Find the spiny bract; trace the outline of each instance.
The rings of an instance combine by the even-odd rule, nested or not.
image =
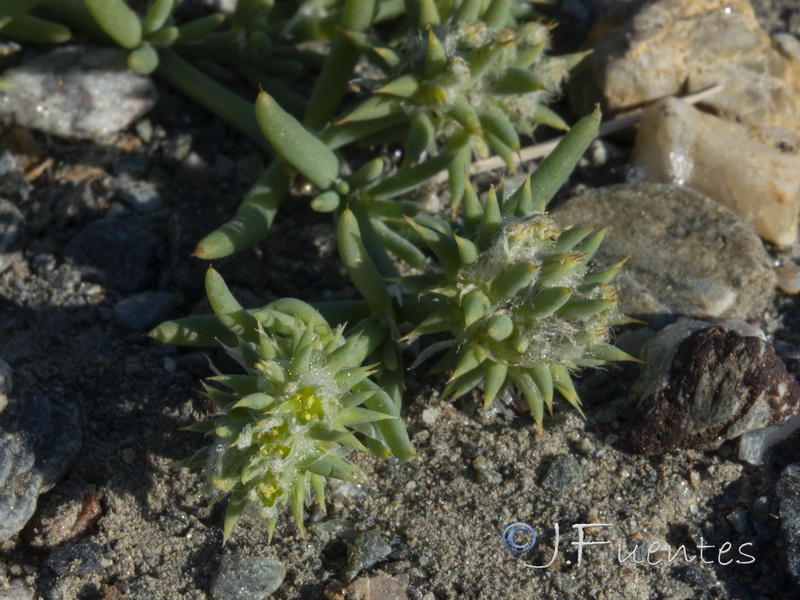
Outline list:
[[[221,409],[213,418],[188,428],[215,435],[213,443],[182,463],[186,466],[206,466],[211,487],[218,500],[229,496],[224,528],[226,540],[246,504],[253,506],[267,522],[270,538],[280,514],[288,504],[302,534],[303,510],[309,487],[313,490],[324,511],[324,477],[362,482],[360,469],[344,459],[350,449],[369,451],[383,458],[393,454],[404,459],[414,456],[394,402],[369,379],[371,368],[362,366],[364,351],[357,335],[345,340],[341,329],[334,331],[312,307],[296,299],[281,300],[251,314],[237,305],[217,273],[209,269],[207,288],[216,316],[237,338],[238,344],[225,350],[246,369],[247,374],[212,376],[211,381],[229,388],[229,392],[205,383],[205,395]]]
[[[449,349],[436,369],[455,368],[443,394],[458,398],[484,381],[486,410],[499,392],[512,381],[525,398],[540,430],[544,406],[552,413],[553,389],[557,390],[580,412],[580,401],[571,380],[569,371],[586,366],[599,366],[608,361],[636,360],[610,344],[610,327],[631,321],[618,310],[616,292],[610,283],[624,261],[602,271],[590,271],[589,264],[607,230],[590,227],[561,228],[541,205],[536,206],[529,180],[504,202],[492,188],[484,209],[469,184],[465,195],[463,230],[458,233],[430,219],[408,220],[439,259],[439,266],[430,273],[405,278],[405,284],[442,305],[406,337],[449,331],[455,339],[434,344],[419,356],[418,362],[438,350]]]

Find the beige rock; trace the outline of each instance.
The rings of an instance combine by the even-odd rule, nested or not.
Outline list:
[[[642,116],[631,161],[643,167],[646,181],[681,184],[695,189],[733,210],[754,227],[760,237],[779,246],[791,245],[796,241],[800,203],[800,137],[782,128],[749,126],[728,121],[706,114],[675,98],[667,98],[648,108]]]
[[[793,295],[800,293],[800,266],[791,262],[790,264],[779,266],[775,268],[775,272],[777,279],[777,287],[784,293]]]
[[[573,72],[569,89],[570,100],[577,114],[587,114],[598,100],[609,112],[625,112],[666,96],[690,94],[720,83],[724,90],[704,102],[705,106],[723,118],[750,124],[778,126],[800,132],[800,60],[791,40],[778,38],[774,47],[768,35],[761,29],[747,0],[658,0],[646,4],[636,1],[614,12],[596,26],[586,42],[595,49]]]

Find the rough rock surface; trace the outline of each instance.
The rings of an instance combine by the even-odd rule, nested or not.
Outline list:
[[[125,52],[118,49],[102,49],[80,46],[70,46],[56,49],[5,72],[2,79],[15,86],[0,94],[0,119],[63,137],[102,141],[111,134],[121,130],[150,110],[156,102],[155,86],[149,78],[133,74],[127,69]]]
[[[74,420],[63,410],[54,406],[42,395],[27,399],[20,397],[9,401],[9,405],[0,418],[0,541],[5,541],[22,529],[34,513],[38,496],[49,490],[69,466],[76,456],[81,444],[81,432]]]
[[[605,110],[616,112],[632,109],[662,97],[695,92],[717,84],[725,86],[722,92],[705,101],[705,105],[724,118],[749,124],[777,126],[798,132],[800,73],[800,63],[788,52],[782,53],[773,48],[769,36],[761,29],[747,0],[660,0],[655,2],[640,0],[625,5],[597,24],[586,41],[595,51],[575,70],[569,90],[570,99],[576,114],[587,114],[595,102],[601,101]]]
[[[723,442],[737,437],[748,431],[778,424],[797,413],[800,400],[800,384],[788,374],[782,361],[767,342],[755,336],[744,336],[732,330],[721,327],[709,327],[696,330],[666,352],[666,356],[645,347],[642,355],[648,366],[633,389],[639,397],[637,414],[630,425],[630,442],[634,451],[646,454],[656,454],[679,448],[716,448]],[[665,350],[657,335],[650,348]],[[671,325],[659,335],[669,337]]]
[[[586,191],[569,199],[553,211],[559,224],[592,225],[611,223],[610,230],[594,259],[600,268],[608,267],[629,255],[625,268],[616,279],[622,312],[662,327],[672,314],[745,318],[760,311],[770,299],[776,281],[769,257],[752,229],[731,211],[697,192],[684,187],[659,184],[622,184],[600,189]]]
[[[754,227],[759,236],[779,246],[790,246],[797,238],[800,207],[800,136],[782,128],[739,124],[705,113],[675,98],[666,98],[645,110],[639,125],[631,162],[642,167],[647,181],[685,185],[701,192],[733,210]]]

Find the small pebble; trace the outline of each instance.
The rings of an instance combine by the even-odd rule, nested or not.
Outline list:
[[[225,554],[222,558],[220,565],[211,587],[211,595],[214,600],[252,600],[258,598],[264,598],[277,590],[280,586],[286,574],[286,570],[282,562],[266,557],[241,557],[231,554]]]
[[[733,526],[736,532],[743,535],[747,530],[748,523],[747,512],[744,508],[739,508],[728,514],[726,518]]]
[[[362,571],[370,568],[387,557],[391,553],[392,549],[390,545],[384,541],[379,531],[372,529],[358,535],[353,543],[348,546],[348,553],[346,566],[342,573],[342,580],[346,582],[350,582]]]
[[[120,198],[136,211],[142,214],[151,213],[160,209],[163,205],[163,199],[160,193],[156,189],[149,185],[136,182],[125,185],[120,191]]]
[[[158,324],[173,306],[174,298],[172,294],[165,292],[157,292],[147,291],[117,302],[113,308],[113,316],[115,323],[126,329],[133,331],[144,331]]]
[[[440,412],[438,408],[425,408],[422,413],[422,420],[423,424],[429,427],[433,426],[436,422],[439,416]]]
[[[95,541],[59,547],[53,550],[44,561],[44,566],[50,569],[59,577],[74,576],[81,577],[102,572],[101,561],[103,557],[101,548]]]
[[[581,438],[576,442],[575,448],[581,455],[586,456],[591,456],[594,451],[594,447],[592,443],[586,438]]]
[[[153,135],[153,128],[152,124],[149,119],[143,118],[136,122],[135,128],[137,134],[143,142],[148,143],[152,139]]]
[[[24,218],[22,214],[15,204],[3,198],[0,198],[0,233],[0,272],[5,271],[14,261],[14,257],[7,252],[13,245],[24,225]]]
[[[136,455],[134,450],[130,448],[124,448],[123,451],[123,462],[126,464],[133,464],[136,458]]]
[[[800,292],[800,266],[793,263],[777,267],[774,269],[777,279],[777,286],[779,290],[787,294],[796,294]]]
[[[571,455],[565,454],[560,454],[553,459],[542,481],[542,486],[560,493],[568,493],[573,491],[579,487],[583,482],[583,473],[580,465],[576,458]]]

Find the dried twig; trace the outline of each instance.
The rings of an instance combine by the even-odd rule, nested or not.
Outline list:
[[[563,137],[558,137],[550,141],[523,148],[515,155],[515,164],[521,164],[547,156],[557,145]],[[604,123],[599,127],[598,138],[630,127],[640,121],[644,108]],[[498,156],[493,156],[486,159],[473,162],[470,167],[470,176],[506,167],[504,161]],[[723,89],[722,85],[717,84],[703,90],[681,97],[684,102],[691,104],[695,104],[717,93]],[[448,177],[447,171],[442,171],[435,179],[435,183],[444,183]]]

